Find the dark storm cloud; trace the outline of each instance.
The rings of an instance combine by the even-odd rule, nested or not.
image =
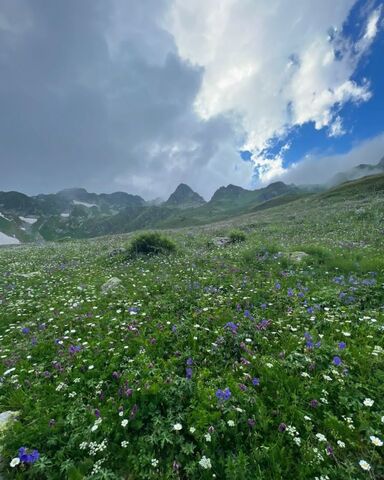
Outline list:
[[[193,103],[201,84],[203,70],[179,59],[173,39],[161,26],[161,20],[169,2],[160,0],[122,1],[104,0],[66,0],[62,2],[47,0],[2,0],[0,7],[0,190],[16,189],[30,193],[49,191],[71,186],[82,186],[99,191],[109,191],[121,188],[150,197],[168,193],[179,181],[191,180],[197,187],[202,186],[200,168],[217,164],[217,153],[234,161],[227,140],[235,136],[230,120],[220,116],[205,123],[194,114]],[[212,182],[217,183],[221,177],[212,175]],[[203,185],[207,192],[211,186]]]
[[[9,0],[2,3],[0,8],[3,20],[0,24],[0,69],[2,73],[0,80],[0,141],[1,187],[27,189],[31,191],[51,189],[82,178],[90,166],[102,164],[104,156],[110,151],[106,126],[107,107],[104,94],[92,78],[108,67],[108,50],[105,40],[98,30],[105,23],[102,12],[93,1],[78,2],[74,1],[58,2],[43,1],[25,2]]]

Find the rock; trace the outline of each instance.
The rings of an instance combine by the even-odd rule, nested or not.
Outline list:
[[[27,278],[32,278],[41,274],[40,273],[39,271],[35,271],[37,272],[24,273],[18,274],[22,277]]]
[[[101,290],[103,294],[106,294],[111,292],[115,290],[120,287],[122,282],[121,281],[120,279],[116,277],[112,277],[106,282],[102,285]]]
[[[232,243],[230,238],[228,237],[216,237],[212,239],[213,246],[214,245],[220,247],[222,247]]]
[[[288,254],[288,258],[293,261],[299,263],[305,258],[309,256],[307,253],[299,251],[295,251],[297,252],[292,252]]]
[[[8,427],[10,422],[15,420],[19,414],[19,412],[15,411],[7,411],[0,413],[0,432],[4,430]]]
[[[111,258],[115,257],[116,256],[122,255],[127,253],[127,250],[125,248],[121,247],[120,248],[116,248],[109,252],[108,256]]]

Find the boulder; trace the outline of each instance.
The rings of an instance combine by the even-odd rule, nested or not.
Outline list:
[[[104,294],[110,293],[110,292],[114,291],[120,287],[122,282],[121,281],[120,279],[116,277],[113,277],[103,284],[101,288],[101,292]]]
[[[288,254],[288,258],[293,261],[298,263],[302,262],[302,260],[309,256],[307,253],[300,251],[295,251],[297,252],[292,252]]]
[[[126,249],[122,247],[118,247],[120,248],[116,248],[109,252],[108,256],[111,258],[122,255],[127,254],[127,249]]]
[[[216,237],[212,239],[212,242],[214,246],[222,247],[228,245],[232,243],[230,238],[228,237]]]
[[[15,420],[19,414],[19,412],[15,411],[7,411],[0,413],[0,432],[6,429],[9,425],[9,423]]]

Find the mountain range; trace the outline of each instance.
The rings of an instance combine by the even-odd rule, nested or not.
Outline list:
[[[334,175],[329,183],[329,185],[333,186],[338,185],[347,181],[355,180],[364,176],[377,174],[384,173],[384,157],[376,164],[360,164],[346,171],[337,173],[338,174]]]
[[[332,196],[335,186],[349,182],[364,176],[384,173],[384,157],[377,165],[362,164],[347,171],[338,173],[327,187],[309,187],[290,185],[280,182],[275,182],[263,188],[250,190],[231,184],[225,187],[221,187],[215,192],[210,200],[206,201],[186,184],[180,184],[167,200],[162,202],[158,199],[148,202],[139,196],[121,192],[106,194],[91,193],[83,188],[63,189],[55,194],[42,194],[30,196],[14,191],[0,193],[0,244],[15,244],[23,242],[36,241],[61,240],[73,238],[86,238],[115,233],[124,233],[140,229],[159,228],[171,228],[206,224],[249,212],[275,207],[287,203],[328,194]]]

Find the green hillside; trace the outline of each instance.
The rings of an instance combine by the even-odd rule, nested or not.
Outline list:
[[[132,249],[134,233],[0,249],[0,331],[2,352],[0,362],[0,406],[12,419],[2,428],[1,475],[7,479],[189,479],[267,480],[324,478],[345,480],[369,478],[359,462],[368,462],[371,479],[384,479],[382,455],[384,392],[384,292],[384,200],[383,177],[368,177],[316,195],[288,193],[259,203],[252,211],[209,224],[168,230],[148,237],[177,246],[166,254],[143,255]],[[124,221],[130,228],[203,219],[202,213],[188,219],[184,209],[137,207],[107,218],[93,217],[84,205],[75,217],[50,217],[51,227],[76,234],[88,225],[95,229],[82,232],[99,235],[108,230],[117,232]],[[243,240],[218,247],[214,239],[234,236]],[[18,460],[22,447],[37,460],[29,464]]]

